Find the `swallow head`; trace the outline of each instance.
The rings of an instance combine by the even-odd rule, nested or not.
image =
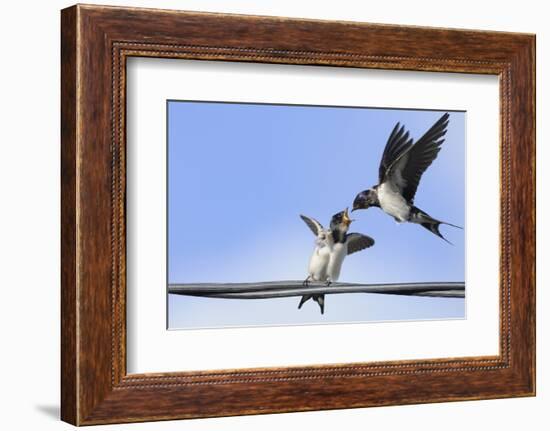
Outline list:
[[[361,192],[355,197],[353,204],[352,212],[356,210],[363,209],[367,209],[372,206],[378,206],[378,199],[376,191],[372,188]]]
[[[354,220],[349,217],[348,208],[343,211],[341,211],[332,216],[331,220],[330,225],[331,230],[338,230],[346,233],[350,225]]]

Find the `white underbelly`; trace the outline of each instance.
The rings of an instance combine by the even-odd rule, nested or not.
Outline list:
[[[330,256],[330,259],[328,264],[327,275],[330,279],[330,281],[335,282],[339,279],[341,268],[344,260],[347,254],[347,244],[338,243],[333,246]]]
[[[379,204],[382,210],[396,219],[401,222],[407,221],[409,217],[409,206],[406,201],[401,195],[400,193],[395,190],[389,185],[387,183],[383,183],[377,188]]]
[[[327,277],[327,273],[328,265],[330,258],[330,251],[329,247],[325,246],[323,247],[317,247],[314,251],[310,259],[309,264],[308,270],[309,274],[313,281],[326,281]]]

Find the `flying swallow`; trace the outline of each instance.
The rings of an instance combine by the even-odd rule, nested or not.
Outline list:
[[[379,207],[387,214],[391,216],[399,223],[406,222],[419,224],[437,236],[450,243],[439,231],[439,225],[444,224],[459,228],[461,227],[434,218],[414,205],[414,198],[422,175],[436,158],[443,144],[449,120],[449,114],[445,113],[424,135],[413,144],[413,139],[409,137],[409,132],[405,131],[405,127],[397,123],[390,135],[383,153],[379,168],[379,183],[367,190],[360,192],[355,198],[352,211],[374,207]]]
[[[308,287],[309,281],[324,282],[329,286],[332,282],[336,282],[339,278],[344,259],[348,255],[372,246],[375,242],[371,237],[357,233],[348,233],[349,227],[353,220],[349,216],[347,207],[346,210],[340,212],[332,216],[330,223],[330,229],[326,230],[323,227],[317,220],[300,214],[300,216],[316,236],[316,246],[310,259],[308,269],[308,276],[303,284]],[[319,304],[321,310],[321,314],[324,314],[324,294],[303,295],[298,306],[299,310],[305,302],[311,298]]]

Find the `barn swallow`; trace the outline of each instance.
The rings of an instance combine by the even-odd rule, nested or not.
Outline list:
[[[461,227],[434,218],[414,205],[414,198],[422,175],[436,158],[443,144],[449,120],[449,114],[445,113],[424,135],[413,144],[413,139],[409,137],[409,132],[405,131],[405,127],[397,123],[390,135],[384,150],[379,167],[379,183],[367,190],[360,192],[354,199],[352,211],[374,207],[379,207],[387,214],[393,217],[398,223],[407,222],[419,224],[437,236],[450,243],[439,231],[439,225],[444,224],[459,228]]]
[[[349,216],[347,207],[346,209],[332,216],[330,223],[330,229],[326,230],[323,227],[317,220],[303,215],[300,216],[316,236],[316,246],[309,262],[308,271],[308,276],[304,282],[305,287],[311,281],[324,282],[329,286],[332,282],[336,282],[339,278],[344,259],[348,255],[372,246],[375,242],[371,237],[357,233],[348,233],[349,227],[353,220]],[[299,310],[305,302],[311,298],[319,304],[321,310],[321,314],[324,314],[324,294],[303,295],[298,306]]]

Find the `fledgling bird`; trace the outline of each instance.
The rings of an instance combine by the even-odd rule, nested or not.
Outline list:
[[[374,207],[379,207],[387,214],[391,216],[399,223],[407,222],[419,224],[437,236],[450,243],[439,231],[439,225],[444,224],[462,229],[461,227],[434,218],[414,205],[414,198],[422,175],[436,158],[443,144],[449,120],[449,114],[445,113],[424,135],[413,144],[413,139],[409,137],[409,132],[405,131],[405,127],[397,123],[389,137],[383,153],[379,168],[379,183],[367,190],[360,192],[354,199],[352,211]]]
[[[348,255],[372,246],[375,242],[371,237],[357,233],[348,233],[349,227],[353,220],[349,216],[347,207],[346,209],[332,216],[330,223],[330,229],[326,230],[323,227],[317,220],[300,214],[300,216],[316,236],[316,246],[309,262],[308,271],[308,276],[304,281],[303,285],[308,286],[310,281],[324,282],[329,286],[332,282],[336,282],[339,278],[344,259]],[[321,314],[324,314],[324,294],[303,295],[298,306],[299,310],[305,302],[312,298],[319,306],[321,310]]]

